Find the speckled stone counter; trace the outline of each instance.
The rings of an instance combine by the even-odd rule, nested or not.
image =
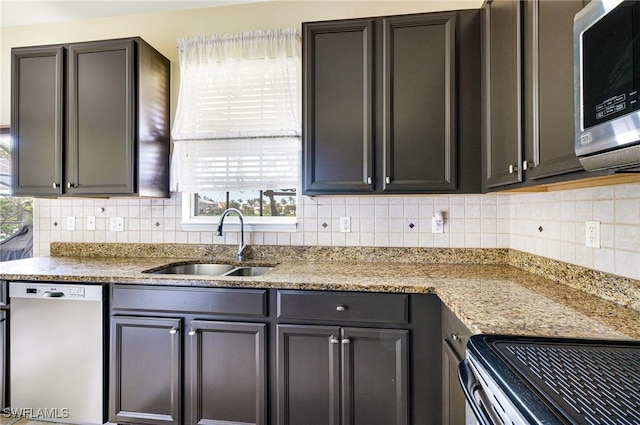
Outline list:
[[[65,257],[44,257],[0,263],[0,279],[12,280],[52,281],[187,286],[288,288],[315,290],[427,293],[435,294],[475,333],[500,333],[549,336],[640,339],[640,312],[581,290],[500,262],[485,264],[470,261],[466,264],[418,263],[382,261],[354,261],[343,256],[343,261],[316,261],[308,259],[281,258],[277,261],[254,257],[249,263],[257,265],[276,265],[265,275],[253,277],[215,277],[150,274],[145,272],[173,263],[193,262],[195,258],[154,256],[134,257],[69,256]],[[219,261],[225,258],[207,257],[198,261]],[[492,258],[496,255],[505,257],[506,252],[487,255]]]

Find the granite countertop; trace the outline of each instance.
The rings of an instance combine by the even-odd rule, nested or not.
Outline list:
[[[2,263],[0,267],[0,280],[13,280],[140,284],[151,285],[274,288],[378,292],[435,293],[460,319],[474,333],[495,333],[548,336],[597,338],[640,339],[640,311],[620,305],[602,298],[506,264],[414,264],[387,262],[298,261],[289,259],[281,261],[266,275],[251,277],[217,277],[150,274],[143,271],[175,263],[194,262],[193,258],[123,257],[40,257]],[[253,265],[274,265],[270,261],[249,261]],[[209,259],[202,262],[216,262]]]

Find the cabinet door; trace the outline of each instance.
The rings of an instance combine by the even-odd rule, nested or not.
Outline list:
[[[339,327],[287,325],[277,325],[277,425],[340,425],[340,360]]]
[[[181,319],[120,317],[116,316],[111,318],[111,356],[109,420],[114,423],[159,425],[170,424],[180,425],[181,421],[181,355],[182,351],[181,336]]]
[[[71,195],[90,194],[134,194],[134,177],[136,109],[135,42],[131,40],[74,44],[69,46],[68,153],[67,151],[66,192]]]
[[[384,175],[382,185],[383,191],[452,191],[456,189],[457,164],[456,135],[456,13],[445,13],[403,17],[385,18],[383,36],[383,99]]]
[[[303,24],[303,78],[304,82],[303,109],[303,194],[369,192],[373,190],[373,122],[372,118],[373,102],[372,96],[373,82],[373,20],[356,20],[328,23]]]
[[[519,165],[522,157],[521,92],[521,2],[516,0],[493,0],[484,7],[483,30],[483,126],[484,162],[485,186],[490,188],[522,181],[522,170]]]
[[[409,332],[405,330],[393,330],[354,328],[344,328],[341,341],[343,366],[342,375],[343,425],[408,425],[408,396],[409,386],[408,353]]]
[[[191,322],[190,338],[191,366],[191,410],[192,424],[207,424],[214,425],[243,424],[266,425],[266,357],[265,344],[266,324],[214,322],[195,320]]]
[[[458,379],[458,366],[461,360],[451,346],[448,340],[443,340],[443,350],[442,354],[443,358],[443,424],[448,425],[464,425],[466,422],[466,401],[464,393]]]
[[[49,47],[21,48],[12,50],[12,84],[11,133],[13,156],[12,195],[39,195],[48,196],[61,194],[63,142],[64,132],[64,48],[59,46]]]
[[[576,13],[582,9],[584,2],[568,0],[551,2],[536,0],[528,0],[525,4],[525,25],[524,29],[525,45],[525,140],[526,154],[525,158],[527,179],[541,178],[583,169],[575,154],[574,146],[573,57],[573,20]]]

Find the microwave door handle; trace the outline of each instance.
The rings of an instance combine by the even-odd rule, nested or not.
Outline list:
[[[492,412],[488,411],[489,404],[487,396],[468,363],[468,360],[464,360],[459,363],[458,372],[458,376],[466,398],[477,419],[479,425],[496,425],[502,422],[493,417]],[[476,398],[477,395],[482,401],[482,402]]]

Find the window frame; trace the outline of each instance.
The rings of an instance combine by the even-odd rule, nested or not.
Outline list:
[[[296,190],[296,217],[250,216],[244,216],[244,230],[251,232],[296,232],[297,228],[299,209],[301,205],[301,196],[298,190]],[[181,192],[182,200],[182,213],[181,226],[183,231],[216,231],[221,216],[196,216],[192,213],[195,211],[195,196],[196,192]],[[230,231],[240,231],[240,223],[238,217],[234,215],[229,215],[225,220],[225,230]]]

